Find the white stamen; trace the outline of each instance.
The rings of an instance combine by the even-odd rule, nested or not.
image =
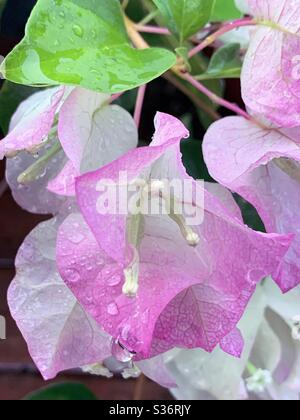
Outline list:
[[[124,270],[125,282],[122,289],[123,294],[127,296],[128,297],[132,298],[136,297],[137,291],[138,293],[139,270],[139,256],[138,252],[135,247],[134,250],[134,255],[132,261],[129,266],[125,269]]]
[[[200,240],[199,236],[191,227],[187,225],[184,216],[173,213],[175,212],[170,212],[169,216],[178,226],[183,236],[187,242],[189,246],[195,247],[199,244]]]
[[[195,247],[199,244],[200,240],[200,236],[189,226],[187,224],[185,217],[176,210],[182,207],[178,205],[178,201],[174,195],[163,193],[163,197],[166,203],[166,208],[168,212],[169,217],[177,224],[183,236],[187,242],[189,246]]]
[[[200,239],[199,235],[195,232],[191,230],[192,231],[188,233],[186,237],[186,239],[189,245],[194,247],[198,245],[200,241]]]

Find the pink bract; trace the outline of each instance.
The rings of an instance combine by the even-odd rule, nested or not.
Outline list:
[[[136,148],[138,141],[138,133],[133,119],[127,111],[116,105],[110,105],[110,96],[80,88],[76,88],[70,94],[64,103],[59,114],[58,131],[58,136],[62,146],[69,160],[59,175],[48,184],[48,189],[53,192],[60,195],[75,196],[75,178],[84,172],[95,170],[109,163],[118,158],[131,149]]]
[[[228,117],[212,125],[205,136],[203,147],[205,160],[211,174],[221,184],[238,193],[252,204],[258,211],[268,232],[289,233],[296,234],[293,243],[283,262],[280,270],[274,278],[283,291],[287,291],[300,284],[300,270],[298,250],[300,242],[299,197],[299,167],[297,166],[300,161],[299,134],[299,129],[263,129],[240,117]]]
[[[65,87],[57,87],[59,88],[48,89],[32,95],[19,106],[11,121],[9,134],[0,142],[0,159],[3,159],[5,155],[13,155],[20,151],[25,150],[33,151],[35,147],[39,145],[46,139],[54,121],[55,115],[59,107],[65,91]]]
[[[67,205],[58,217],[38,225],[27,237],[18,252],[16,263],[16,275],[11,284],[8,293],[8,301],[11,313],[15,320],[28,346],[30,354],[45,380],[53,379],[59,372],[74,368],[101,363],[112,357],[111,343],[112,339],[84,310],[61,279],[57,271],[55,259],[55,249],[57,230],[69,210]],[[146,360],[137,364],[143,373],[163,386],[170,387],[176,386],[164,364],[164,355],[155,358]],[[128,364],[123,363],[122,367],[127,368]]]
[[[250,111],[257,115],[262,115],[269,120],[282,127],[292,127],[300,125],[300,58],[299,54],[300,48],[300,27],[299,23],[300,11],[300,2],[292,0],[249,0],[249,4],[254,16],[261,20],[271,22],[272,27],[266,26],[259,26],[254,32],[244,63],[241,77],[243,98]]]
[[[123,346],[135,354],[136,360],[148,358],[164,352],[174,347],[194,348],[200,347],[210,352],[219,344],[232,355],[240,356],[243,344],[239,332],[235,329],[259,281],[270,274],[276,277],[282,260],[291,242],[291,235],[264,234],[255,232],[243,224],[240,215],[228,193],[221,193],[221,199],[204,190],[205,205],[204,212],[204,222],[194,227],[201,239],[197,247],[190,247],[182,235],[176,223],[167,216],[145,216],[144,234],[139,248],[140,260],[139,290],[133,299],[123,295],[124,272],[131,254],[126,234],[127,215],[100,215],[96,209],[99,193],[96,188],[99,181],[104,179],[117,182],[120,171],[126,170],[129,182],[146,174],[148,179],[160,179],[189,178],[182,165],[179,147],[181,138],[188,136],[188,132],[178,120],[166,114],[158,114],[155,121],[156,131],[152,145],[132,151],[121,158],[99,170],[78,177],[76,184],[77,200],[84,219],[78,213],[69,216],[59,230],[57,246],[57,262],[61,276],[81,304],[97,323]],[[218,195],[218,187],[213,192]]]

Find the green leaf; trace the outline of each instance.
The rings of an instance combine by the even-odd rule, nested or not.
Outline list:
[[[7,1],[8,0],[0,0],[0,18],[2,14]]]
[[[167,50],[158,48],[152,48],[141,50],[134,49],[129,42],[126,31],[119,0],[39,0],[32,13],[27,25],[25,38],[6,58],[2,67],[2,71],[7,79],[17,83],[28,85],[79,85],[89,89],[107,93],[114,93],[131,89],[149,82],[162,74],[175,64],[176,58],[174,54]]]
[[[153,0],[155,4],[159,9],[164,17],[166,23],[172,32],[177,35],[181,44],[192,35],[193,35],[203,27],[209,21],[213,5],[213,0]]]
[[[189,139],[181,142],[181,150],[183,162],[184,165],[188,174],[195,179],[198,180],[213,181],[209,174],[206,166],[204,162],[202,151],[201,142],[200,140]]]
[[[12,116],[16,110],[19,104],[31,95],[39,90],[35,88],[25,86],[21,86],[7,81],[5,81],[1,89],[0,94],[0,126],[4,134],[6,135],[8,131],[10,121]]]
[[[224,21],[238,19],[242,17],[242,14],[240,10],[236,7],[235,2],[234,0],[215,0],[215,4],[213,10],[211,18],[211,21],[216,22],[220,21]]]
[[[237,203],[241,210],[245,224],[247,225],[254,230],[262,232],[266,232],[264,225],[257,211],[252,205],[237,194],[234,194],[234,197]]]
[[[94,394],[87,388],[83,385],[78,383],[63,383],[61,384],[51,385],[35,392],[25,397],[25,400],[34,401],[48,401],[61,400],[78,401],[97,400]]]
[[[207,71],[196,78],[199,80],[203,80],[225,78],[239,78],[241,73],[242,63],[240,56],[240,44],[236,43],[232,43],[224,46],[220,48],[215,52],[210,61]]]

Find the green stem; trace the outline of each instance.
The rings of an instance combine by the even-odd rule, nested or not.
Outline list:
[[[48,161],[53,157],[62,149],[60,144],[61,143],[57,142],[40,158],[30,166],[22,173],[20,174],[18,178],[18,182],[21,184],[27,184],[31,182],[32,182],[38,178],[41,172],[45,167]]]
[[[263,19],[262,20],[258,19],[256,21],[258,25],[260,25],[265,26],[278,31],[291,35],[299,37],[299,34],[292,32],[275,22],[269,20]]]
[[[255,373],[256,373],[258,369],[256,368],[254,364],[252,364],[249,360],[246,366],[247,371],[248,371],[251,376],[255,375]]]
[[[158,16],[159,12],[159,10],[157,9],[152,11],[137,24],[141,26],[146,25],[149,23]]]

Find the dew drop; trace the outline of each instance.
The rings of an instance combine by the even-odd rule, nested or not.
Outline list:
[[[73,231],[70,237],[70,241],[75,244],[79,244],[85,239],[84,235],[79,232]]]
[[[80,273],[79,275],[78,271],[74,270],[70,269],[72,270],[68,270],[66,274],[67,274],[68,281],[72,283],[75,283],[79,281],[80,279]]]
[[[116,303],[113,302],[109,304],[107,308],[107,312],[108,314],[113,316],[118,315],[119,311],[118,307]]]
[[[82,27],[78,25],[74,25],[72,29],[75,35],[82,38],[84,34],[83,28]]]
[[[101,258],[98,258],[96,262],[96,264],[99,268],[99,266],[103,266],[104,262],[105,261]]]
[[[44,178],[47,174],[47,168],[44,168],[40,173],[38,177],[38,179],[40,179]]]
[[[142,314],[141,319],[142,323],[144,324],[148,324],[149,322],[150,310],[148,309]]]
[[[130,326],[129,325],[125,325],[122,330],[121,335],[121,337],[124,341],[128,341],[130,329]]]
[[[107,284],[112,287],[117,285],[120,284],[121,280],[121,276],[117,274],[115,275],[110,276],[107,280]]]
[[[117,340],[113,339],[111,348],[112,352],[112,354],[119,362],[126,363],[131,362],[135,354],[126,349],[119,341],[117,338]]]

